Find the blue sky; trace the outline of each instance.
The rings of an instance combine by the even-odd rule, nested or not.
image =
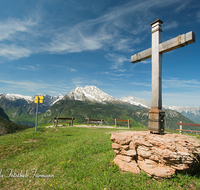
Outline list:
[[[145,99],[151,101],[151,58],[133,65],[130,61],[131,56],[139,52],[151,47],[151,28],[150,24],[158,18],[163,21],[162,28],[163,28],[162,37],[163,42],[182,34],[193,31],[196,37],[196,42],[182,48],[163,54],[163,104],[167,105],[188,106],[200,106],[200,44],[199,40],[200,36],[200,0],[104,0],[99,1],[87,0],[9,0],[0,2],[1,9],[0,14],[0,93],[12,93],[32,96],[38,93],[42,93],[52,95],[60,94],[64,95],[78,86],[95,85],[103,91],[116,98],[132,96]]]

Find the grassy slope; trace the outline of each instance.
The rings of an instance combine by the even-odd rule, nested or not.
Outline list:
[[[59,127],[55,128],[45,128],[39,127],[36,134],[33,129],[29,129],[14,134],[10,134],[0,137],[0,168],[2,171],[0,175],[9,176],[7,169],[13,169],[13,174],[17,174],[22,171],[23,176],[27,170],[28,177],[21,178],[7,177],[0,178],[0,188],[3,189],[84,189],[147,189],[153,190],[158,189],[196,189],[200,188],[199,174],[194,176],[179,174],[171,179],[165,179],[162,181],[157,181],[152,179],[143,173],[136,175],[126,172],[121,172],[116,165],[113,164],[113,160],[115,156],[111,146],[110,135],[118,129],[94,129],[70,127],[63,128]],[[37,169],[37,173],[41,175],[54,175],[54,178],[32,178],[34,171],[30,171],[33,169]]]
[[[48,111],[41,116],[40,117],[39,121],[44,124],[49,123],[51,123],[54,117],[72,117],[76,118],[74,123],[85,123],[85,118],[100,119],[104,119],[106,125],[114,125],[114,118],[129,119],[133,120],[133,126],[139,125],[143,126],[142,125],[134,121],[132,117],[132,110],[136,109],[134,108],[130,108],[126,106],[124,106],[124,107],[111,104],[105,105],[106,104],[92,103],[77,101],[66,100],[62,100],[52,106]]]
[[[7,116],[4,111],[0,106],[0,135],[3,135],[8,133],[12,133],[18,130],[22,130],[27,128],[27,126],[22,126],[17,124],[10,121],[8,116]]]

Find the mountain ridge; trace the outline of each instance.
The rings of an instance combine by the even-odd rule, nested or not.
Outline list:
[[[40,95],[44,96],[44,102],[41,106],[40,104],[41,109],[40,109],[42,114],[43,113],[47,111],[50,107],[60,100],[67,99],[71,100],[75,100],[91,102],[106,104],[114,104],[132,106],[137,106],[147,108],[151,108],[150,102],[133,96],[123,97],[119,99],[116,99],[110,95],[109,95],[101,90],[95,86],[88,86],[88,85],[84,87],[77,87],[68,93],[64,96],[60,94],[55,96],[51,96],[47,94],[37,94],[33,96],[25,96],[17,94],[0,94],[0,106],[4,108],[5,110],[9,109],[13,107],[21,107],[26,106],[23,108],[21,108],[21,110],[29,108],[30,111],[30,105],[28,104],[32,104],[32,107],[35,105],[31,102],[33,102],[36,95]],[[169,109],[177,111],[182,114],[196,122],[200,122],[200,107],[196,106],[171,106],[163,105],[163,109]],[[31,115],[32,114],[34,114],[34,108],[32,108]]]

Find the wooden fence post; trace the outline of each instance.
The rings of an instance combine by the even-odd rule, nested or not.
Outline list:
[[[117,127],[117,121],[115,117],[115,127]]]
[[[180,134],[182,134],[182,125],[180,125]],[[182,123],[182,121],[179,122]]]
[[[56,119],[56,126],[57,128],[58,120],[58,116]]]
[[[130,130],[130,120],[128,118],[128,127]]]
[[[72,120],[71,124],[73,127],[73,120],[74,118],[72,116]]]

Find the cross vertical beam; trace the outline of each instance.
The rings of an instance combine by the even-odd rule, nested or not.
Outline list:
[[[152,53],[151,51],[152,59],[152,92],[151,109],[149,112],[149,125],[148,127],[151,132],[159,133],[160,134],[164,133],[164,116],[165,114],[163,110],[162,112],[162,54],[159,49],[160,45],[162,42],[162,30],[161,25],[163,22],[159,19],[151,23],[152,29]]]
[[[162,43],[162,31],[161,24],[164,23],[160,20],[157,20],[151,24],[152,26],[152,94],[151,107],[154,108],[162,109],[162,53],[159,52],[159,44]]]

